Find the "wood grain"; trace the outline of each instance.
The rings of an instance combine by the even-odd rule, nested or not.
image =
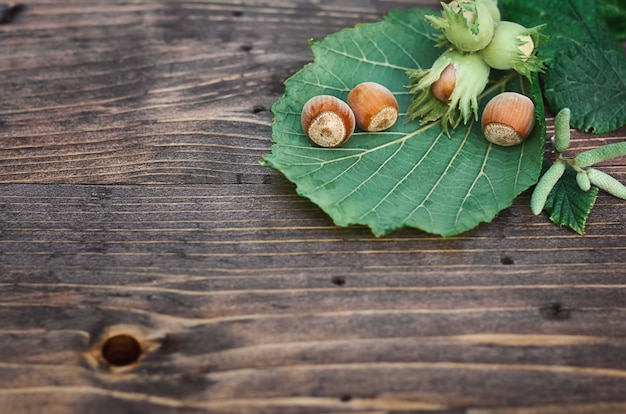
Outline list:
[[[25,413],[55,395],[61,411],[70,406],[79,413],[88,404],[164,412],[176,409],[207,412],[308,412],[442,411],[465,407],[544,406],[556,402],[580,405],[621,401],[626,374],[623,356],[626,346],[626,290],[624,264],[626,245],[618,216],[590,225],[589,234],[581,238],[528,215],[526,197],[490,224],[459,237],[442,239],[406,230],[378,240],[361,228],[339,229],[287,187],[240,185],[234,188],[223,186],[75,186],[13,185],[11,195],[0,198],[2,209],[0,332],[1,402]],[[109,367],[99,354],[103,340],[119,331],[143,341],[146,353],[140,363],[121,368]]]
[[[307,41],[359,23],[379,20],[389,8],[437,7],[438,1],[237,1],[38,1],[0,6],[0,413],[389,413],[410,412],[466,414],[626,413],[626,262],[625,203],[602,193],[590,216],[585,237],[553,225],[546,216],[531,216],[528,192],[492,221],[464,234],[446,239],[407,229],[377,239],[364,227],[339,228],[279,174],[258,164],[259,157],[271,148],[271,104],[282,95],[284,80],[312,60]],[[572,152],[626,139],[626,127],[608,135],[573,134]],[[626,183],[626,159],[605,162],[601,167]],[[137,349],[118,339],[121,334],[136,339]],[[547,114],[549,136],[553,131],[553,115]],[[114,364],[130,354],[132,362]]]

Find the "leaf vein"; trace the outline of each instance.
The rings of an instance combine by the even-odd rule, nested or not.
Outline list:
[[[405,71],[411,70],[413,69],[405,66],[395,65],[388,63],[374,61],[363,57],[359,57],[354,55],[349,54],[346,52],[331,48],[327,48],[328,51],[336,54],[347,59],[354,60],[361,63],[366,63],[375,66],[385,67],[393,69]]]

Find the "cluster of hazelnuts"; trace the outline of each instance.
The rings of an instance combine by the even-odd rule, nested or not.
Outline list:
[[[473,117],[478,120],[479,99],[489,81],[491,69],[504,70],[513,70],[531,80],[531,73],[543,71],[545,64],[537,55],[537,47],[546,39],[540,33],[543,26],[528,28],[516,23],[501,20],[496,0],[454,0],[447,4],[442,2],[442,15],[425,15],[425,21],[440,31],[437,37],[446,50],[435,60],[430,68],[406,71],[411,81],[407,86],[414,96],[406,111],[406,118],[411,120],[420,118],[423,123],[441,120],[444,132],[448,133],[448,126],[455,128],[462,119],[465,124]],[[316,96],[306,103],[302,112],[302,127],[312,141],[323,147],[335,147],[344,144],[354,131],[356,125],[365,131],[372,132],[385,130],[394,124],[398,117],[398,104],[392,93],[386,87],[374,82],[365,82],[358,85],[350,92],[346,103],[330,95]],[[522,94],[511,92],[503,92],[488,102],[483,111],[481,122],[485,138],[492,143],[503,146],[511,146],[519,144],[527,138],[534,126],[534,105],[531,99]]]
[[[425,21],[440,31],[435,36],[438,40],[438,45],[446,48],[429,69],[411,70],[407,72],[411,80],[409,84],[413,99],[407,110],[407,119],[420,119],[424,122],[441,120],[444,132],[450,127],[454,128],[462,121],[466,124],[473,118],[478,120],[479,102],[490,79],[491,70],[513,71],[533,82],[532,74],[545,70],[545,61],[537,55],[538,47],[546,41],[546,36],[541,33],[544,25],[528,28],[514,22],[502,20],[496,0],[454,0],[447,3],[441,3],[443,9],[440,15],[425,15]],[[534,105],[530,99],[521,94],[507,92],[497,96],[485,107],[481,122],[485,138],[492,143],[504,146],[517,145],[524,141],[532,129],[534,122]]]
[[[347,103],[332,95],[317,95],[308,100],[302,109],[301,122],[306,135],[317,145],[330,148],[340,146],[348,140],[355,130],[356,126],[367,132],[381,132],[394,125],[398,118],[398,104],[393,94],[384,86],[374,82],[362,82],[348,93]],[[493,97],[486,105],[482,114],[481,125],[486,140],[501,146],[511,146],[521,143],[530,133],[534,125],[534,104],[527,96],[513,92],[503,92]]]
[[[301,117],[302,127],[309,138],[318,145],[324,147],[337,147],[345,143],[355,131],[356,126],[367,132],[379,132],[387,129],[394,125],[398,117],[398,103],[393,94],[384,86],[375,82],[363,82],[354,87],[347,96],[347,103],[334,96],[328,95],[322,95],[314,96],[306,102],[302,110]]]

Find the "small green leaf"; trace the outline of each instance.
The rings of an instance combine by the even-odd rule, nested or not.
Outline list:
[[[582,236],[585,232],[585,227],[588,216],[595,203],[599,189],[593,185],[590,190],[585,192],[579,186],[576,180],[576,172],[569,167],[549,195],[544,209],[550,214],[550,220],[559,226],[567,226]],[[544,172],[550,167],[550,163],[544,162]]]
[[[492,95],[505,89],[530,94],[536,105],[536,124],[531,136],[521,145],[506,148],[490,144],[483,136],[479,122],[472,120],[465,126],[461,125],[447,136],[438,122],[420,126],[419,121],[409,121],[405,115],[412,97],[406,86],[410,80],[406,71],[429,68],[442,51],[436,48],[435,30],[424,22],[424,16],[432,10],[393,11],[382,21],[340,31],[311,45],[315,60],[286,81],[285,95],[271,107],[275,117],[272,129],[273,146],[270,153],[262,157],[262,163],[280,171],[297,186],[297,192],[322,208],[340,226],[360,224],[369,226],[375,235],[382,235],[406,226],[445,236],[455,235],[492,220],[498,212],[510,206],[515,198],[537,181],[544,153],[545,127],[544,111],[538,78],[530,85],[523,77],[513,73],[502,76],[489,86],[479,105],[481,110]],[[342,148],[320,148],[311,143],[305,135],[300,124],[300,112],[305,102],[314,95],[330,94],[345,100],[351,88],[363,81],[375,81],[384,85],[396,96],[400,109],[399,121],[390,129],[379,133],[368,133],[358,130]]]
[[[544,74],[546,97],[551,108],[571,108],[571,123],[574,128],[585,131],[593,130],[594,133],[604,133],[615,130],[626,124],[626,60],[621,52],[616,52],[612,50],[600,50],[588,45],[576,45],[561,54],[555,59],[553,67]]]

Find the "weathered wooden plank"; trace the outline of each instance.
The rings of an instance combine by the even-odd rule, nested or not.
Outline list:
[[[494,220],[460,236],[444,239],[408,229],[377,239],[363,227],[338,228],[277,173],[258,165],[258,157],[270,149],[270,105],[283,93],[282,81],[312,59],[306,41],[358,23],[377,20],[389,9],[439,4],[435,1],[397,1],[125,2],[39,0],[0,9],[0,375],[0,412],[21,413],[362,413],[405,412],[473,413],[585,413],[626,411],[626,341],[626,241],[623,228],[624,204],[602,193],[593,211],[584,238],[529,214],[527,193]],[[625,139],[626,129],[602,136],[574,133],[572,151]],[[623,159],[602,164],[624,182],[626,175]]]
[[[51,1],[30,3],[14,23],[0,26],[0,74],[0,89],[6,98],[0,101],[0,148],[4,162],[0,167],[0,181],[23,183],[246,183],[259,184],[277,181],[279,174],[258,165],[259,156],[269,151],[271,114],[269,108],[282,92],[284,80],[311,60],[307,39],[322,37],[339,29],[378,19],[389,9],[438,4],[432,1],[368,3],[352,1],[336,4],[318,5],[308,2],[270,2],[267,6],[216,2],[186,3],[182,2],[106,3],[73,2],[62,6]],[[589,135],[583,135],[573,147],[588,146]],[[607,140],[624,140],[626,131],[622,130]],[[594,145],[608,139],[593,137]],[[617,174],[625,175],[621,166]]]
[[[291,187],[240,185],[234,187],[212,186],[165,187],[159,186],[54,186],[12,185],[0,197],[3,221],[1,246],[5,258],[2,265],[24,265],[27,256],[32,266],[82,265],[105,272],[100,262],[121,266],[148,266],[156,258],[161,265],[194,269],[201,267],[215,275],[226,274],[233,270],[258,269],[258,264],[284,261],[275,268],[300,268],[304,272],[308,266],[358,270],[380,266],[402,270],[402,266],[424,266],[493,265],[507,271],[522,265],[535,266],[535,271],[551,272],[541,265],[567,264],[567,273],[575,274],[586,265],[595,273],[611,274],[597,267],[596,263],[623,263],[626,258],[622,219],[623,207],[611,197],[602,195],[588,226],[588,235],[581,237],[566,229],[560,229],[548,222],[544,216],[533,218],[528,209],[528,199],[525,195],[495,220],[463,235],[445,239],[408,229],[383,238],[375,238],[365,227],[336,228],[328,218],[306,200],[298,197]]]
[[[281,186],[83,186],[9,185],[0,200],[2,271],[0,278],[0,364],[1,402],[25,413],[53,395],[60,405],[78,412],[87,405],[187,412],[349,412],[454,410],[459,407],[542,406],[564,401],[586,408],[622,401],[622,389],[626,385],[624,304],[626,300],[624,238],[618,216],[590,223],[588,236],[581,237],[546,223],[544,218],[530,218],[525,197],[491,223],[462,236],[444,239],[409,230],[378,240],[361,228],[336,229],[321,213]],[[104,361],[101,352],[104,339],[119,333],[131,335],[144,346],[140,362],[116,369]]]
[[[625,380],[623,368],[608,365],[611,361],[597,355],[599,350],[617,355],[625,350],[623,340],[603,337],[537,335],[525,336],[491,334],[410,338],[411,331],[402,336],[387,338],[351,338],[329,341],[293,340],[261,345],[238,346],[222,338],[222,348],[210,347],[198,355],[193,340],[209,343],[229,332],[215,327],[198,326],[179,334],[170,327],[170,334],[164,335],[155,328],[145,331],[158,344],[133,371],[102,368],[92,369],[83,362],[75,365],[63,354],[48,356],[46,362],[23,361],[0,363],[5,374],[13,379],[9,387],[3,386],[0,399],[14,406],[26,405],[20,398],[28,397],[29,404],[44,396],[80,406],[83,401],[95,404],[100,397],[128,408],[143,400],[162,409],[183,407],[213,409],[208,412],[235,412],[241,408],[262,412],[322,412],[349,412],[356,409],[395,408],[399,411],[462,407],[542,406],[567,400],[568,404],[587,404],[588,410],[603,406],[590,404],[599,401],[620,401]],[[584,359],[599,360],[599,366],[578,367],[570,362]],[[247,327],[240,325],[237,330],[242,333]]]
[[[271,114],[268,109],[283,91],[283,81],[312,59],[307,41],[356,24],[379,19],[389,8],[419,6],[420,2],[365,3],[356,1],[322,4],[305,1],[276,1],[265,4],[220,2],[152,2],[132,3],[117,1],[107,3],[38,1],[30,3],[14,24],[0,25],[0,89],[4,98],[0,102],[0,148],[4,162],[0,167],[0,182],[79,183],[266,183],[276,179],[277,174],[258,165],[259,156],[269,150]]]

